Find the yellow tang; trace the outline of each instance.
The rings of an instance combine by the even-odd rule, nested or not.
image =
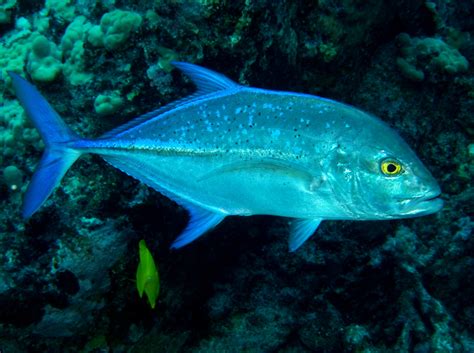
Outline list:
[[[151,253],[147,247],[144,240],[139,241],[139,257],[140,261],[137,269],[136,278],[136,282],[138,291],[141,299],[144,291],[148,298],[151,307],[154,308],[156,303],[160,288],[159,276],[158,271]]]

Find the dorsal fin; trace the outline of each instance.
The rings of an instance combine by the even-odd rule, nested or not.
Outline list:
[[[158,109],[140,116],[102,135],[100,138],[108,138],[115,137],[119,134],[139,125],[146,121],[157,118],[162,114],[185,104],[201,99],[204,95],[219,91],[240,87],[241,86],[223,75],[208,69],[193,64],[182,62],[176,62],[174,61],[170,63],[180,70],[190,78],[197,87],[197,91],[189,96],[170,103]]]
[[[179,69],[191,79],[198,89],[197,93],[202,95],[224,90],[235,88],[238,88],[240,85],[231,80],[225,76],[221,74],[216,72],[197,65],[192,64],[183,62],[178,62],[174,61],[170,63]]]
[[[120,155],[115,156],[113,155],[105,156],[101,156],[109,163],[125,173],[133,177],[171,199],[189,212],[190,217],[190,221],[185,229],[172,245],[172,248],[179,248],[193,241],[221,222],[227,215],[222,213],[217,210],[212,210],[206,209],[201,205],[186,199],[166,187],[162,186],[155,168],[143,168],[143,161],[131,156]]]
[[[199,100],[202,96],[198,92],[181,99],[179,99],[157,109],[139,116],[103,134],[100,138],[106,138],[115,137],[119,134],[139,125],[144,122],[158,117],[166,112],[170,111],[180,106],[180,105],[189,103],[193,101]]]

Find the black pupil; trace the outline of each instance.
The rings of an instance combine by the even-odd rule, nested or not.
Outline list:
[[[390,163],[389,165],[388,163],[387,170],[390,174],[391,173],[395,172],[397,168],[395,164]]]

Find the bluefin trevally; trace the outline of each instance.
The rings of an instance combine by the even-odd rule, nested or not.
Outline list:
[[[227,216],[273,215],[291,218],[289,248],[293,252],[314,233],[322,220],[386,220],[426,215],[439,211],[443,204],[437,182],[408,145],[393,129],[379,119],[351,106],[314,95],[267,90],[243,86],[216,72],[190,63],[176,62],[172,64],[190,77],[197,87],[195,94],[137,118],[95,139],[83,139],[70,129],[31,83],[10,71],[17,97],[44,140],[45,150],[25,194],[22,211],[24,218],[33,215],[49,196],[72,164],[84,153],[96,153],[110,164],[168,197],[189,211],[190,222],[171,247],[178,248],[191,242],[218,224]]]

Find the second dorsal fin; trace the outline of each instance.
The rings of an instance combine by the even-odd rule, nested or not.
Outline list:
[[[162,114],[189,103],[200,100],[202,96],[212,93],[229,89],[235,89],[241,86],[225,76],[214,71],[193,64],[182,62],[176,62],[174,61],[170,63],[180,70],[190,78],[197,87],[197,91],[190,96],[178,100],[170,103],[158,109],[140,116],[102,135],[101,138],[104,139],[114,137],[152,119],[159,119]]]
[[[231,80],[225,76],[221,74],[216,72],[197,65],[192,64],[183,62],[178,62],[174,61],[170,63],[180,70],[190,78],[197,87],[198,91],[196,92],[201,95],[207,94],[215,92],[229,89],[238,88],[240,85]]]

